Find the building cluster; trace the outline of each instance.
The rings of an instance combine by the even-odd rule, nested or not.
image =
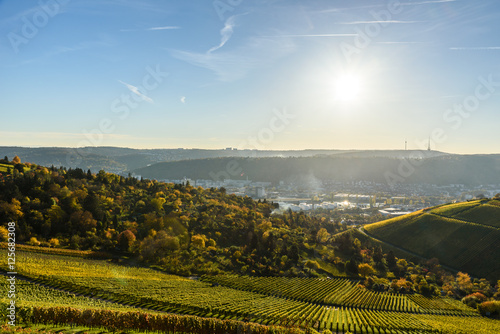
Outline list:
[[[312,180],[296,182],[289,182],[281,181],[277,184],[266,182],[253,181],[248,179],[226,179],[222,180],[198,179],[194,180],[186,177],[182,179],[165,179],[159,181],[181,184],[189,184],[193,186],[205,188],[226,188],[226,193],[242,196],[247,196],[257,199],[266,199],[279,203],[281,208],[294,211],[310,211],[320,209],[377,209],[380,214],[390,217],[402,215],[427,207],[454,201],[462,201],[480,197],[493,197],[500,192],[500,185],[468,186],[461,184],[440,185],[426,184],[404,184],[390,185],[383,183],[360,181],[345,182]]]

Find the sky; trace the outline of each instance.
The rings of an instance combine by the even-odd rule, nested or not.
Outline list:
[[[433,150],[463,154],[500,153],[500,5],[499,1],[435,0],[396,1],[360,0],[219,0],[143,0],[0,0],[0,146],[56,146],[60,147],[111,146],[139,148],[226,148],[280,150],[318,149],[405,149],[427,149],[429,141]]]

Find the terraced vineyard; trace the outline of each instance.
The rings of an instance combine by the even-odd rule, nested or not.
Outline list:
[[[476,312],[450,299],[440,298],[430,298],[419,295],[406,295],[394,293],[375,292],[357,287],[357,283],[347,279],[303,278],[263,277],[256,277],[229,275],[222,275],[213,277],[204,277],[204,280],[240,290],[256,292],[278,297],[336,307],[340,306],[361,309],[413,313],[422,313],[443,314],[465,316],[475,316]]]
[[[280,326],[279,332],[295,332],[311,327],[320,330],[328,329],[338,333],[349,331],[359,333],[439,333],[438,329],[448,333],[445,321],[467,319],[490,329],[499,324],[480,317],[478,313],[457,302],[439,298],[430,299],[419,295],[403,295],[371,292],[358,288],[355,282],[343,279],[283,278],[258,278],[231,276],[219,276],[201,281],[188,279],[148,269],[123,266],[105,261],[18,251],[17,260],[19,274],[36,282],[70,292],[57,291],[31,283],[19,282],[19,293],[24,303],[31,303],[38,308],[25,310],[33,319],[48,311],[66,318],[68,313],[81,316],[80,311],[69,311],[65,309],[53,309],[54,305],[66,305],[84,309],[115,310],[119,312],[137,307],[151,314],[160,314],[164,312],[193,316],[214,318],[237,323],[258,323],[264,325]],[[5,268],[5,250],[0,252],[2,268]],[[116,320],[122,316],[110,313]],[[189,322],[195,321],[190,318],[181,318]],[[72,294],[82,294],[88,297],[76,296]],[[481,331],[467,333],[487,333]]]
[[[389,241],[396,245],[426,258],[438,258],[443,264],[472,274],[479,277],[494,279],[500,278],[500,267],[498,260],[500,253],[500,208],[497,200],[478,200],[468,202],[445,205],[428,210],[416,212],[412,214],[395,218],[365,226],[366,231],[382,241]]]
[[[120,304],[107,302],[99,299],[95,299],[49,288],[36,284],[22,280],[17,280],[16,285],[16,292],[18,297],[16,301],[16,306],[28,306],[32,307],[37,306],[42,306],[46,307],[55,306],[68,306],[86,308],[103,309],[101,308],[125,311],[132,311],[138,309],[128,306],[124,306]],[[1,291],[8,291],[8,283],[3,279],[0,283],[0,287]],[[1,294],[0,303],[8,303],[9,301],[6,294]]]

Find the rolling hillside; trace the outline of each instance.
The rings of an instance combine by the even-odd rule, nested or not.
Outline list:
[[[367,232],[377,238],[391,243],[427,258],[438,258],[440,262],[451,267],[464,271],[476,276],[497,279],[500,275],[500,265],[497,261],[500,257],[500,201],[496,199],[489,200],[485,199],[473,201],[446,205],[420,211],[407,215],[372,224],[365,227]]]

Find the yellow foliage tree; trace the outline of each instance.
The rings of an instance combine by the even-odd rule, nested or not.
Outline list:
[[[370,265],[366,263],[363,263],[358,265],[358,270],[359,274],[366,278],[368,276],[375,274],[375,269]]]
[[[6,241],[8,238],[8,231],[6,227],[2,226],[0,226],[0,237],[2,241]]]
[[[196,234],[198,235],[193,235],[191,238],[191,243],[196,247],[201,248],[205,248],[205,244],[206,238],[204,235]]]
[[[51,238],[49,241],[50,245],[53,247],[58,247],[60,244],[59,240],[56,238]]]

